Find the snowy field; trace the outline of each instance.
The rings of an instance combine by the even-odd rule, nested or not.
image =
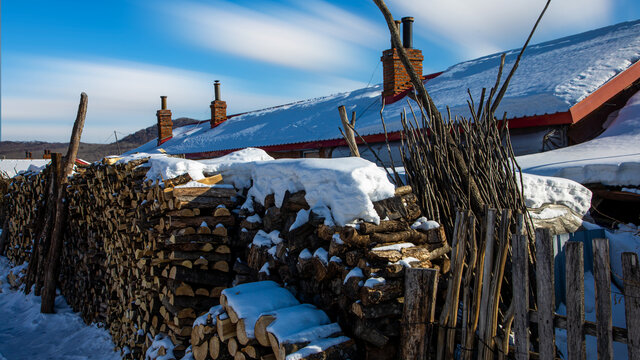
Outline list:
[[[21,290],[15,291],[10,289],[6,279],[11,269],[8,259],[0,256],[0,323],[0,360],[20,360],[47,359],[80,360],[98,359],[103,360],[120,359],[119,352],[114,352],[114,345],[107,330],[93,325],[87,326],[78,314],[73,312],[62,296],[56,297],[55,314],[40,314],[41,299],[31,294],[26,296]],[[17,273],[23,267],[19,267],[12,270]]]

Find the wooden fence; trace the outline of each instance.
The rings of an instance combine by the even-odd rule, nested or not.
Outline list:
[[[596,318],[596,322],[585,321],[584,266],[583,242],[568,241],[565,246],[566,256],[566,269],[555,269],[566,272],[566,294],[567,316],[555,314],[554,265],[553,241],[548,229],[535,230],[535,243],[527,237],[524,216],[517,214],[518,227],[512,235],[509,228],[511,212],[503,209],[498,220],[496,209],[488,209],[478,231],[476,221],[471,212],[461,211],[457,214],[451,252],[451,264],[445,300],[437,299],[438,269],[407,269],[405,276],[405,301],[403,319],[403,359],[482,359],[527,358],[556,359],[555,328],[567,329],[567,359],[585,359],[585,335],[597,336],[598,359],[613,359],[613,341],[627,343],[629,359],[640,359],[640,266],[637,253],[622,254],[624,292],[627,329],[612,327],[609,252],[608,239],[593,239]],[[516,346],[510,349],[509,341],[512,327]],[[482,235],[476,240],[476,232]]]

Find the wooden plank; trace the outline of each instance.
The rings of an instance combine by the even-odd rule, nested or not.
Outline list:
[[[593,240],[594,273],[595,289],[596,318],[597,330],[597,347],[598,359],[613,359],[612,323],[611,308],[611,279],[609,251],[609,244],[608,239],[598,238]]]
[[[528,251],[527,236],[515,234],[512,237],[512,265],[513,287],[513,300],[515,308],[514,326],[515,354],[515,359],[529,359],[529,341],[528,318],[529,297],[528,292],[529,288],[528,267]]]
[[[565,244],[566,258],[566,282],[567,318],[567,360],[577,359],[576,360],[586,359],[586,354],[584,332],[584,269],[583,243],[570,241]]]
[[[627,336],[628,358],[631,360],[640,360],[640,265],[638,261],[638,254],[631,252],[626,252],[621,255],[623,270],[624,291],[625,299],[625,308],[626,324],[628,333]]]
[[[211,176],[198,180],[195,180],[199,183],[201,183],[207,185],[213,185],[218,183],[222,181],[222,176],[221,174],[218,174]]]
[[[625,344],[627,344],[627,329],[614,326],[612,328],[612,333],[613,341]],[[596,337],[597,335],[597,327],[595,322],[585,321],[584,324],[584,334]],[[554,327],[560,329],[567,329],[567,317],[562,315],[554,314]],[[529,311],[529,322],[537,324],[539,314],[535,311]]]
[[[485,342],[486,336],[484,333],[488,315],[491,274],[491,270],[493,266],[493,258],[495,239],[495,229],[496,209],[488,209],[486,212],[485,222],[484,226],[485,230],[484,249],[480,258],[483,263],[481,278],[477,280],[479,285],[477,291],[482,294],[475,294],[480,296],[480,302],[477,310],[478,316],[477,328],[479,332],[479,338]]]
[[[407,268],[405,272],[405,281],[404,304],[402,317],[403,321],[402,352],[402,358],[407,359],[424,359],[428,357],[435,312],[436,297],[438,277],[438,270],[434,269],[414,268]]]
[[[549,229],[540,228],[535,230],[536,240],[536,270],[537,292],[538,320],[538,331],[540,355],[541,359],[555,359],[555,334],[553,322],[555,306],[554,270],[553,241]]]

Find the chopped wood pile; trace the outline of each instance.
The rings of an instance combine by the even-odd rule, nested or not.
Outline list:
[[[300,305],[306,314],[324,314],[323,320],[311,326],[326,352],[301,355],[301,359],[340,358],[340,354],[357,352],[356,357],[396,358],[399,350],[404,290],[404,271],[406,266],[438,268],[443,274],[449,271],[448,246],[442,228],[414,229],[411,225],[422,215],[410,187],[398,188],[395,197],[373,203],[382,221],[378,224],[361,222],[345,227],[335,226],[327,214],[317,214],[308,207],[304,192],[286,193],[280,207],[275,206],[275,195],[268,195],[263,204],[254,201],[252,212],[239,208],[244,199],[231,185],[214,184],[222,179],[218,174],[195,185],[187,175],[157,183],[145,179],[149,168],[143,159],[124,164],[108,165],[96,164],[68,179],[65,198],[66,218],[58,286],[73,309],[81,313],[86,322],[100,322],[108,328],[125,358],[142,359],[148,351],[159,356],[170,353],[178,359],[187,351],[197,358],[256,358],[282,358],[307,346],[300,338],[308,328],[270,333],[265,327],[282,327],[287,308]],[[43,206],[49,184],[46,172],[14,178],[6,201],[7,221],[6,254],[15,265],[28,260],[33,252],[33,240],[39,230],[38,215]],[[291,302],[260,310],[269,316],[248,321],[230,304],[224,288],[265,279],[285,286]],[[221,303],[223,312],[214,316],[206,311]],[[354,339],[333,343],[339,334]],[[193,323],[204,313],[206,320]]]
[[[377,358],[397,358],[401,326],[400,321],[403,309],[404,279],[404,266],[438,268],[445,274],[449,269],[449,260],[446,254],[450,249],[446,241],[442,227],[426,230],[415,230],[410,225],[420,217],[420,211],[410,187],[397,188],[395,197],[373,203],[382,220],[378,225],[365,222],[343,227],[326,225],[323,217],[310,211],[302,192],[286,195],[280,208],[275,206],[272,196],[268,196],[263,205],[256,203],[252,204],[257,214],[244,213],[247,218],[240,223],[242,237],[253,239],[250,246],[246,264],[236,264],[238,281],[255,275],[261,280],[272,280],[284,284],[304,302],[313,303],[336,318],[348,335],[354,337],[358,341],[360,349],[369,354],[376,353]],[[309,220],[300,221],[301,217]]]
[[[68,221],[64,238],[59,285],[62,293],[75,311],[80,311],[86,322],[101,322],[108,327],[118,347],[129,350],[131,358],[141,358],[151,342],[150,338],[162,333],[168,334],[175,347],[175,354],[183,353],[190,340],[191,326],[197,313],[218,303],[221,291],[231,285],[232,249],[229,233],[235,224],[235,218],[228,209],[236,206],[236,190],[229,186],[185,187],[180,185],[190,181],[188,175],[165,181],[165,188],[144,179],[148,168],[140,167],[144,160],[115,166],[93,165],[82,174],[71,177],[67,187]],[[11,185],[12,196],[8,199],[9,209],[8,245],[6,254],[16,265],[28,260],[38,219],[32,209],[37,209],[46,187],[43,174],[15,178]]]
[[[355,353],[355,342],[344,335],[338,323],[332,323],[326,313],[310,304],[302,304],[288,291],[271,280],[243,284],[224,290],[221,297],[221,305],[213,307],[194,322],[191,338],[192,355],[195,360],[210,359],[272,359],[283,360],[287,357],[298,359],[341,359],[353,357]]]

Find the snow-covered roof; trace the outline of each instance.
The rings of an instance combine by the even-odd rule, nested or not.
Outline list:
[[[512,118],[564,112],[636,62],[640,57],[640,20],[615,25],[531,46],[527,49],[497,113],[507,112],[508,118]],[[207,123],[174,129],[174,137],[161,145],[162,149],[171,154],[197,153],[222,151],[247,147],[264,147],[277,145],[341,139],[338,106],[345,105],[349,114],[355,110],[357,117],[356,128],[361,135],[381,134],[383,130],[380,118],[382,84],[353,91],[252,112],[232,117],[212,130]],[[455,115],[467,115],[467,88],[471,89],[476,101],[479,101],[481,89],[494,86],[501,54],[495,54],[455,65],[436,77],[425,82],[428,91],[442,110],[447,104]],[[406,100],[402,99],[384,107],[383,115],[389,132],[401,130],[400,113],[407,105]],[[520,50],[507,51],[505,73],[510,69]],[[156,148],[156,139],[132,151],[150,152]]]
[[[0,159],[0,171],[6,173],[10,178],[20,173],[28,171],[33,171],[38,172],[47,165],[51,161],[48,159]]]
[[[571,179],[582,184],[597,183],[614,186],[622,186],[627,185],[640,186],[640,91],[632,96],[603,133],[594,139],[580,144],[542,153],[521,156],[516,159],[524,172],[539,175],[561,177]]]

